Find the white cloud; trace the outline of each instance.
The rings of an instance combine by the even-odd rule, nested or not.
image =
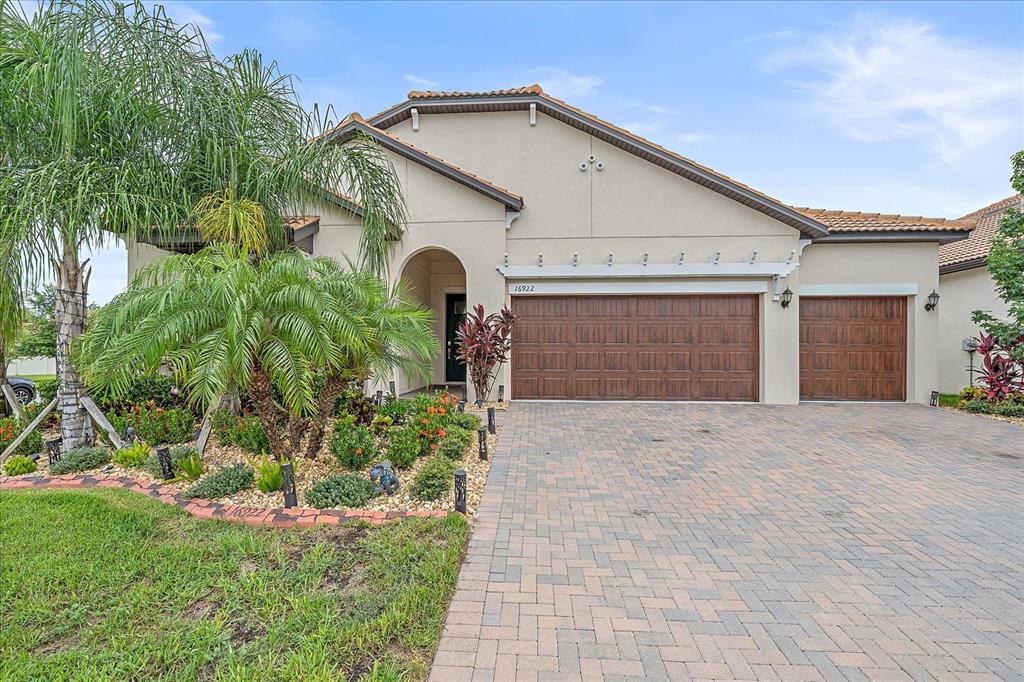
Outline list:
[[[810,104],[848,138],[863,141],[883,141],[911,138],[922,140],[943,162],[952,163],[981,148],[1012,138],[1015,145],[1020,144],[1024,85],[1024,55],[1019,51],[972,43],[942,35],[930,24],[908,19],[887,20],[860,15],[851,25],[834,34],[792,36],[802,45],[780,48],[761,63],[766,70],[795,73]]]
[[[179,2],[165,2],[165,8],[168,16],[179,24],[191,24],[197,27],[202,33],[208,44],[213,47],[223,39],[223,35],[214,30],[215,23],[213,19],[187,4]]]
[[[594,75],[576,75],[564,69],[545,67],[534,71],[532,80],[536,81],[543,89],[547,93],[562,99],[568,99],[585,97],[604,83],[604,79]]]
[[[438,88],[439,82],[423,77],[411,74],[405,74],[403,77],[406,81],[415,86],[421,88],[428,90],[433,90]]]
[[[710,134],[701,132],[692,131],[690,132],[684,132],[675,135],[675,138],[678,142],[686,144],[694,144],[702,142],[706,140],[710,137]]]

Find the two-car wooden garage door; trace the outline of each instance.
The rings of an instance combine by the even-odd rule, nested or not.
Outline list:
[[[758,298],[753,295],[678,295],[674,296],[559,296],[513,297],[512,306],[519,319],[514,331],[512,362],[512,396],[519,399],[718,400],[757,401],[759,396],[759,345]],[[802,297],[799,302],[800,328],[800,398],[806,400],[904,400],[906,395],[906,331],[907,299],[900,297],[864,297],[822,298]]]
[[[561,399],[734,400],[757,401],[759,393],[759,355],[757,297],[753,295],[684,295],[676,296],[591,296],[513,297],[512,306],[519,319],[514,330],[512,364],[512,396],[518,399]]]

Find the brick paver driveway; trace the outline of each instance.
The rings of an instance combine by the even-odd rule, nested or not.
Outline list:
[[[1024,506],[1024,431],[1012,425],[920,405],[806,404],[801,406],[553,403],[518,403],[507,416],[467,560],[463,568],[432,673],[434,680],[727,679],[763,680],[924,679],[1021,679],[1024,650]]]

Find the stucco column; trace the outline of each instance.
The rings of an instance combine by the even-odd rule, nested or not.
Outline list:
[[[780,282],[779,289],[784,290],[788,287],[795,293],[788,308],[782,308],[780,302],[772,300],[775,288],[773,282],[769,280],[768,291],[761,296],[760,325],[761,381],[760,402],[772,404],[795,404],[799,402],[799,268],[786,279]]]

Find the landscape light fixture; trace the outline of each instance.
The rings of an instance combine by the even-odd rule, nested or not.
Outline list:
[[[781,297],[781,302],[780,304],[783,309],[785,309],[789,307],[792,301],[794,295],[791,289],[788,286],[785,291],[782,292]]]
[[[467,472],[463,469],[458,469],[454,475],[455,497],[455,510],[460,513],[466,514],[467,510]]]

